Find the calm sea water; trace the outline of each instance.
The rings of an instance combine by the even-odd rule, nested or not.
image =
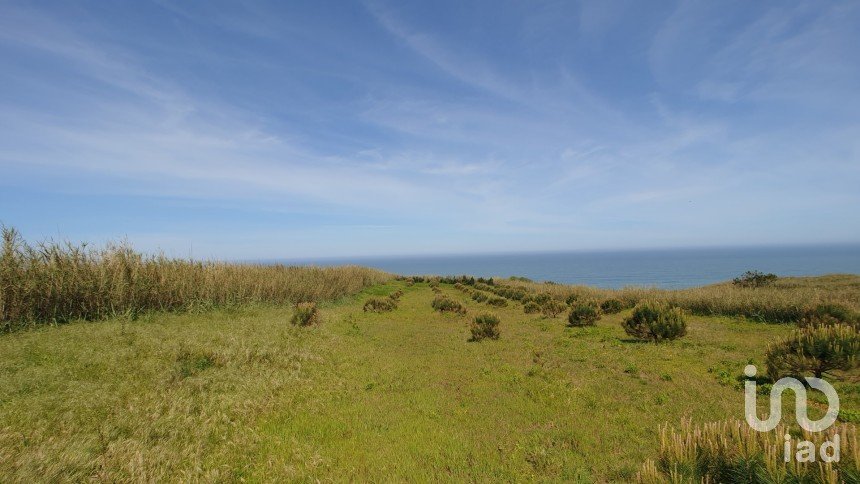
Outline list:
[[[753,248],[687,249],[599,252],[536,253],[526,254],[395,257],[383,258],[351,258],[304,261],[299,263],[319,265],[355,264],[377,268],[397,274],[410,275],[422,274],[453,275],[465,274],[488,277],[524,276],[534,280],[615,288],[632,285],[677,288],[697,286],[731,279],[748,270],[758,270],[784,276],[817,275],[832,273],[849,273],[860,274],[860,246],[840,246]]]

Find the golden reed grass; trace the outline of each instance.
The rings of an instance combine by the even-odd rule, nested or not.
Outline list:
[[[794,456],[795,448],[791,447],[788,463],[785,458],[784,436],[791,432],[783,424],[769,432],[757,432],[743,420],[728,420],[719,422],[696,424],[686,420],[677,431],[668,426],[662,427],[659,455],[656,460],[647,460],[635,478],[638,483],[708,483],[731,482],[768,483],[822,483],[857,482],[860,477],[860,451],[856,426],[849,424],[838,424],[823,432],[813,433],[804,431],[792,436],[791,441],[795,444],[802,439],[813,442],[817,451],[825,441],[834,441],[834,436],[839,434],[840,450],[839,462],[825,462],[819,458],[812,462],[798,462]]]
[[[8,331],[44,323],[53,323],[79,319],[99,319],[120,314],[135,314],[147,311],[180,311],[248,303],[288,303],[329,300],[356,293],[365,287],[389,280],[393,276],[376,270],[354,266],[333,267],[329,268],[209,262],[169,258],[162,255],[145,255],[135,251],[126,243],[112,244],[100,249],[50,242],[29,245],[13,228],[2,228],[2,251],[0,255],[0,330]]]

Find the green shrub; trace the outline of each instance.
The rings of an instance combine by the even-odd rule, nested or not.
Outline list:
[[[397,308],[397,301],[391,297],[385,298],[374,297],[367,300],[363,307],[364,312],[382,312],[391,311]]]
[[[459,302],[452,300],[444,296],[437,296],[430,305],[436,310],[443,313],[446,312],[452,312],[460,314],[466,314],[466,309]]]
[[[568,306],[572,306],[575,305],[579,298],[577,294],[569,294],[565,300],[565,302]]]
[[[389,299],[390,298],[395,301],[399,301],[403,294],[403,291],[398,289],[398,290],[389,295]]]
[[[488,305],[499,307],[506,307],[508,303],[506,299],[499,297],[491,297],[486,300]]]
[[[319,323],[320,321],[320,316],[319,311],[315,302],[300,302],[295,305],[294,313],[291,319],[292,324],[300,326],[307,326]]]
[[[778,278],[775,274],[769,273],[766,274],[758,271],[747,271],[741,276],[733,280],[733,284],[742,287],[761,287],[773,284]]]
[[[532,300],[540,305],[542,305],[551,300],[552,300],[552,296],[548,293],[540,293],[533,296],[532,295]]]
[[[600,304],[600,308],[603,313],[610,314],[615,314],[621,312],[624,308],[624,304],[620,299],[614,298],[609,299],[605,300]]]
[[[575,327],[594,326],[600,318],[600,311],[595,304],[581,303],[576,303],[568,315],[568,326]]]
[[[566,310],[568,306],[560,301],[553,299],[549,299],[541,305],[541,311],[544,316],[550,318],[554,318]]]
[[[483,302],[487,301],[488,297],[487,294],[479,291],[475,291],[471,296],[474,301],[479,302]]]
[[[848,325],[837,325],[833,326],[812,327],[797,329],[784,341],[770,345],[766,352],[765,360],[769,377],[775,381],[784,376],[802,377],[810,374],[819,378],[832,370],[849,370],[858,366],[858,356],[860,356],[860,332]]]
[[[529,301],[524,304],[523,308],[525,313],[528,314],[532,314],[537,313],[541,311],[541,308],[539,304],[533,301]]]
[[[625,319],[621,324],[627,334],[636,338],[657,342],[663,340],[672,340],[685,335],[687,330],[684,312],[680,308],[671,306],[665,303],[653,301],[643,301],[636,305],[631,316]]]
[[[500,334],[498,328],[500,321],[498,317],[492,314],[487,313],[483,313],[474,318],[471,325],[471,332],[472,336],[471,341],[479,341],[486,338],[494,339],[498,339]]]

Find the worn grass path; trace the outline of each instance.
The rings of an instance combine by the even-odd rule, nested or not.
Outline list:
[[[135,321],[84,322],[0,336],[0,481],[34,480],[322,480],[472,480],[627,481],[656,450],[658,429],[663,422],[708,421],[742,416],[743,396],[732,381],[749,361],[761,363],[766,343],[788,333],[791,327],[713,318],[692,317],[687,338],[658,346],[628,341],[619,324],[625,313],[604,317],[595,328],[567,329],[564,320],[525,315],[517,304],[501,309],[475,303],[449,285],[441,290],[467,305],[468,316],[442,315],[429,309],[433,294],[426,283],[408,287],[392,282],[323,308],[323,325],[309,328],[291,327],[289,308],[259,307],[181,315],[152,314]],[[468,319],[481,310],[501,316],[501,340],[468,343]],[[406,291],[397,310],[380,314],[361,312],[362,301],[371,294],[388,294],[398,287]],[[842,405],[857,409],[859,396],[849,392]]]

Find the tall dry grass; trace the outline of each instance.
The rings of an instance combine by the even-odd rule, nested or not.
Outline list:
[[[393,277],[380,271],[354,266],[325,268],[195,261],[141,254],[125,243],[111,244],[101,249],[67,243],[46,242],[32,245],[23,240],[14,228],[3,228],[0,258],[0,330],[7,331],[43,323],[62,322],[77,319],[98,319],[120,314],[135,314],[149,310],[178,311],[256,302],[277,303],[329,300],[355,293],[368,286],[385,281]]]
[[[856,312],[860,309],[860,275],[846,275],[810,277],[781,278],[770,286],[753,288],[737,286],[731,283],[723,283],[687,289],[674,290],[640,287],[632,287],[614,290],[580,286],[535,283],[507,280],[502,283],[507,286],[521,287],[533,293],[548,293],[561,300],[565,300],[573,294],[580,300],[604,300],[612,298],[621,299],[628,308],[643,300],[658,300],[686,309],[694,314],[707,315],[741,316],[751,320],[784,323],[795,323],[821,304],[834,304]]]
[[[790,430],[782,424],[771,432],[757,432],[741,419],[702,424],[693,424],[687,420],[678,431],[665,426],[661,431],[661,444],[658,458],[644,463],[636,478],[638,483],[712,483],[733,482],[756,483],[814,483],[827,484],[841,482],[858,482],[860,478],[860,451],[856,426],[849,424],[836,425],[824,432],[814,433],[804,431],[799,435],[792,437],[792,446],[789,454],[790,462],[785,462],[784,437]],[[796,462],[795,453],[798,440],[807,440],[814,443],[817,452],[824,441],[833,441],[838,433],[840,444],[840,461],[827,463],[816,456],[815,462]]]

